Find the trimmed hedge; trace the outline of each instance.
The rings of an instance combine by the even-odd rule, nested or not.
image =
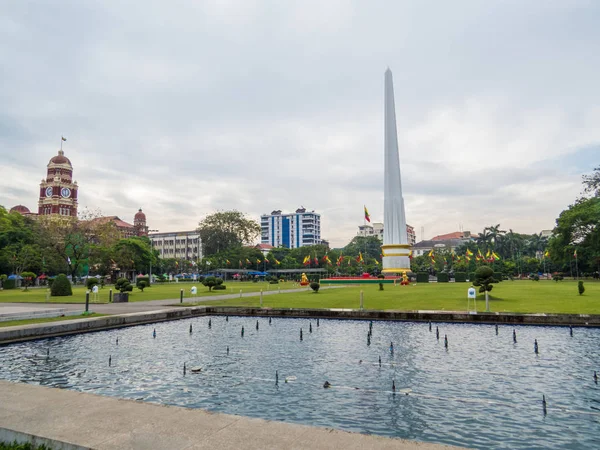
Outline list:
[[[475,273],[476,272],[470,272],[469,275],[469,281],[472,282],[474,281],[476,276]]]
[[[442,272],[437,274],[437,281],[440,282],[449,282],[449,278],[448,273]]]
[[[4,281],[3,281],[2,285],[4,289],[14,289],[16,284],[15,281],[17,280],[13,279],[8,279]]]
[[[51,287],[51,296],[72,296],[72,287],[70,282],[65,274],[60,274],[55,277]]]
[[[493,274],[493,278],[500,282],[503,280],[503,274],[500,272],[494,272]]]
[[[428,283],[429,281],[429,273],[425,272],[418,272],[417,275],[417,282],[420,283]]]
[[[213,290],[226,290],[226,285],[224,284],[219,284],[215,285],[212,289]]]
[[[465,272],[455,272],[454,276],[455,282],[466,282],[467,277],[467,273]]]

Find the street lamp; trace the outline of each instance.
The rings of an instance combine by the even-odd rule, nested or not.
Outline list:
[[[154,256],[153,251],[153,242],[151,237],[149,236],[150,243],[151,249],[151,256],[149,268],[149,284],[152,284],[152,260]],[[160,230],[148,230],[148,233],[153,232],[157,232]]]

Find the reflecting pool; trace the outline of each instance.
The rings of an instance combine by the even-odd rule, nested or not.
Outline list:
[[[500,326],[463,324],[432,324],[399,322],[373,322],[369,339],[370,322],[364,321],[292,319],[221,316],[196,318],[58,338],[46,339],[0,347],[0,378],[101,394],[281,421],[336,428],[349,431],[479,448],[558,448],[581,449],[600,448],[600,386],[594,382],[594,371],[600,372],[600,329],[574,328],[572,337],[566,327]],[[534,340],[538,340],[538,355],[534,351]],[[548,401],[544,415],[542,396]],[[332,388],[322,388],[326,380]]]

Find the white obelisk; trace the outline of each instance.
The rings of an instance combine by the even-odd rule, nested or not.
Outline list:
[[[384,178],[384,233],[382,249],[382,264],[384,273],[401,273],[410,271],[410,261],[409,257],[410,247],[407,236],[404,202],[402,192],[395,110],[392,71],[388,68],[385,73],[385,110],[384,115],[385,125],[384,148],[385,155]]]

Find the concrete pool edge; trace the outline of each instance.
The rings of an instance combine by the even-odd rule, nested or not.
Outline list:
[[[350,448],[439,450],[457,448],[444,445],[355,433],[338,430],[210,412],[204,410],[162,405],[55,388],[4,381],[0,381],[0,427],[49,440],[72,443],[72,445],[100,450],[111,449],[170,449],[235,448],[261,449],[270,448],[292,449],[313,448]]]
[[[372,320],[380,320],[447,323],[564,326],[579,326],[600,327],[600,315],[572,314],[550,314],[480,313],[475,314],[462,311],[401,311],[379,310],[325,309],[286,309],[238,307],[194,306],[192,307],[176,307],[170,309],[105,316],[87,319],[78,319],[0,328],[0,344],[6,344],[44,338],[98,331],[210,315],[252,316],[273,317]]]

